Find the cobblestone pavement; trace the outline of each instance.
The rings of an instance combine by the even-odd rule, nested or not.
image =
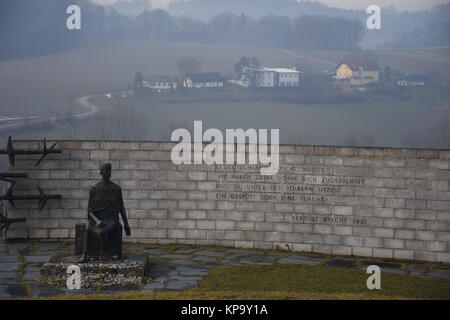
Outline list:
[[[322,255],[251,249],[193,247],[185,246],[162,246],[138,244],[124,244],[124,253],[145,253],[149,255],[151,266],[150,275],[151,281],[139,286],[108,287],[93,289],[69,290],[65,288],[57,288],[40,284],[35,280],[39,275],[40,266],[47,261],[50,256],[56,254],[66,254],[74,251],[72,242],[12,242],[0,244],[0,299],[22,297],[49,297],[61,294],[69,295],[102,292],[108,293],[126,290],[142,290],[147,292],[164,291],[174,291],[197,288],[199,281],[203,279],[210,269],[251,264],[267,265],[277,263],[281,264],[318,265],[341,268],[357,268],[365,270],[368,265],[374,264],[379,266],[382,272],[415,276],[450,279],[450,265],[444,264],[401,262],[353,257],[333,257]]]

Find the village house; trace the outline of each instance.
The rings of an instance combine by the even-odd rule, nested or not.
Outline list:
[[[281,68],[273,68],[261,67],[250,71],[243,74],[243,77],[240,81],[241,85],[247,87],[252,86],[260,88],[289,87],[298,87],[300,84],[301,76],[301,72],[295,69]]]
[[[230,83],[232,83],[236,84],[245,88],[249,88],[252,84],[252,72],[253,72],[252,68],[248,67],[243,67],[240,79],[236,80],[230,80]]]
[[[147,76],[143,78],[142,86],[158,93],[160,93],[168,91],[177,89],[178,85],[178,81],[176,77],[172,76],[162,75],[150,75],[152,76]]]
[[[192,73],[186,78],[184,82],[184,86],[191,88],[217,88],[224,87],[226,79],[220,73],[216,72],[210,72],[208,73]]]
[[[346,82],[352,86],[363,86],[375,82],[379,82],[381,70],[377,62],[370,60],[364,60],[352,59],[350,60],[344,60],[337,66],[335,74],[335,79],[339,81]]]
[[[408,74],[401,78],[402,79],[397,80],[397,86],[402,87],[409,87],[426,86],[428,82],[428,81],[427,77],[423,75],[412,74]]]
[[[276,72],[276,76],[277,86],[280,87],[298,87],[300,84],[301,72],[296,70],[295,68],[291,69],[285,68],[276,68],[272,69]]]
[[[272,88],[276,86],[276,72],[272,69],[264,67],[262,67],[252,71],[252,82],[255,87],[264,88],[264,87],[268,88]]]

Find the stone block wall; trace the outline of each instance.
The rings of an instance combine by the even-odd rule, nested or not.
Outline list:
[[[36,201],[18,201],[15,209],[9,208],[9,217],[27,217],[27,224],[11,225],[8,238],[57,239],[74,239],[74,227],[77,222],[85,221],[89,188],[99,180],[99,165],[104,162],[111,162],[113,169],[112,180],[121,186],[132,231],[131,241],[165,244],[174,243],[227,246],[246,248],[278,248],[317,253],[445,262],[450,262],[450,192],[449,187],[450,167],[450,151],[440,150],[303,146],[280,145],[280,170],[276,176],[260,176],[260,165],[173,165],[169,155],[175,143],[146,142],[62,141],[57,146],[65,151],[61,154],[51,155],[35,169],[36,156],[18,157],[12,171],[29,173],[29,179],[18,180],[17,193],[35,194],[38,185],[47,193],[62,194],[63,200],[51,200],[42,212],[38,212]],[[17,141],[14,147],[30,149],[37,148],[38,141]]]

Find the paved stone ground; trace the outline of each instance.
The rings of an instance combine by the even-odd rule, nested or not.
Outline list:
[[[23,297],[49,297],[61,294],[72,295],[99,292],[109,293],[126,290],[142,290],[147,292],[164,291],[176,291],[197,288],[199,280],[203,279],[211,269],[250,264],[266,265],[275,263],[286,264],[311,265],[321,265],[340,268],[358,268],[365,270],[368,265],[375,264],[381,267],[382,272],[415,276],[450,279],[450,264],[440,264],[398,261],[378,260],[354,257],[333,257],[322,255],[250,249],[220,248],[206,248],[183,246],[158,246],[134,244],[124,244],[124,253],[148,253],[151,264],[151,282],[137,286],[115,286],[93,289],[71,290],[64,288],[57,288],[40,284],[35,280],[39,275],[40,266],[53,254],[66,254],[74,251],[73,242],[1,242],[0,247],[0,299]]]

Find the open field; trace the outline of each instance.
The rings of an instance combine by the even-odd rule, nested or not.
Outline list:
[[[175,98],[151,98],[146,101],[128,100],[113,104],[116,115],[140,120],[133,136],[118,138],[129,139],[169,140],[172,129],[180,127],[191,127],[194,120],[204,120],[204,127],[229,128],[281,128],[281,143],[295,143],[337,145],[347,144],[355,136],[359,137],[359,144],[385,146],[427,146],[426,141],[418,144],[417,137],[425,137],[437,121],[448,113],[450,102],[435,98],[432,93],[407,101],[378,101],[348,104],[301,104],[278,102],[269,99],[252,101],[249,96],[254,93],[241,91],[231,92],[208,93],[200,96],[187,96]],[[234,64],[243,56],[255,56],[266,66],[291,66],[299,57],[311,72],[333,71],[336,64],[351,53],[345,52],[295,52],[284,50],[237,46],[135,42],[116,42],[82,48],[47,56],[0,63],[0,117],[20,115],[62,115],[85,110],[75,101],[82,96],[123,89],[131,85],[136,71],[141,71],[145,74],[178,74],[177,61],[182,56],[195,56],[203,62],[203,71],[219,71],[231,77]],[[414,72],[428,72],[432,67],[444,74],[449,73],[450,59],[450,48],[433,48],[370,52],[364,51],[357,54],[376,59],[382,66],[388,64],[392,67]],[[103,120],[98,119],[83,123],[78,123],[72,127],[52,127],[20,134],[12,132],[16,138],[35,138],[45,136],[50,138],[113,139],[118,137],[102,135],[99,131]]]
[[[397,69],[404,72],[417,73],[427,73],[433,70],[439,72],[446,81],[450,83],[450,47],[441,47],[439,48],[425,48],[403,49],[393,50],[371,51],[350,52],[346,51],[297,51],[296,54],[321,59],[332,62],[336,65],[345,58],[356,57],[364,57],[368,59],[377,60],[381,67],[388,65],[393,68]],[[326,65],[321,65],[326,71],[334,72],[330,64],[328,69]]]
[[[440,47],[436,48],[430,48],[408,49],[392,51],[380,51],[381,54],[394,54],[406,57],[410,57],[426,61],[435,62],[440,62],[450,64],[450,47]]]
[[[431,106],[427,109],[423,108],[423,104],[418,103],[398,102],[382,104],[374,103],[332,105],[328,104],[294,104],[274,102],[212,102],[206,103],[151,104],[149,108],[141,107],[142,113],[146,118],[150,133],[149,137],[167,141],[170,137],[170,130],[179,127],[192,128],[194,120],[202,120],[205,128],[218,128],[223,130],[227,128],[280,128],[280,138],[282,143],[330,145],[347,145],[351,135],[371,137],[374,145],[385,146],[400,146],[405,144],[405,138],[412,133],[421,136],[426,135],[430,125],[436,122],[449,109],[439,106]],[[360,142],[370,146],[368,141]]]
[[[158,99],[142,100],[133,98],[112,103],[113,108],[109,119],[98,119],[76,127],[22,134],[16,138],[33,138],[45,136],[56,139],[68,138],[77,139],[118,139],[169,140],[172,129],[183,127],[191,129],[195,120],[202,120],[204,128],[218,128],[223,130],[227,128],[280,128],[280,143],[332,145],[349,145],[352,136],[360,137],[356,142],[366,145],[387,146],[396,147],[409,146],[413,143],[424,143],[424,147],[429,141],[414,140],[428,135],[437,121],[448,113],[448,106],[439,104],[429,106],[420,102],[397,101],[388,103],[320,104],[301,104],[274,102],[247,102],[243,101],[227,102],[220,101],[198,102],[166,102],[164,98]],[[113,121],[132,122],[134,135],[128,136],[125,128],[114,125]]]
[[[203,71],[219,71],[226,75],[231,73],[236,62],[243,56],[257,56],[261,63],[274,66],[291,65],[295,59],[290,55],[279,50],[250,47],[190,44],[131,42],[109,43],[101,45],[84,47],[56,54],[28,59],[11,61],[0,63],[0,101],[1,109],[0,116],[56,114],[64,114],[69,108],[74,108],[73,101],[79,97],[102,92],[108,92],[114,89],[122,89],[132,84],[135,72],[140,71],[146,74],[167,74],[178,75],[177,62],[180,57],[187,56],[195,56],[203,62]]]
[[[291,66],[299,57],[303,57],[302,61],[310,72],[334,71],[335,65],[344,58],[355,54],[347,52],[309,51],[294,52],[285,50],[238,46],[138,42],[115,42],[92,46],[88,46],[56,54],[28,59],[4,62],[0,63],[0,101],[1,109],[0,116],[31,115],[62,115],[72,112],[77,112],[79,107],[74,102],[78,97],[112,90],[125,88],[131,84],[135,71],[141,71],[145,74],[178,74],[177,61],[182,56],[195,56],[203,62],[203,71],[217,71],[232,77],[234,64],[243,56],[256,56],[262,64],[272,66]],[[450,78],[450,48],[434,48],[432,49],[414,49],[390,51],[363,51],[356,54],[376,59],[383,65],[388,64],[403,71],[427,72],[434,68]]]

